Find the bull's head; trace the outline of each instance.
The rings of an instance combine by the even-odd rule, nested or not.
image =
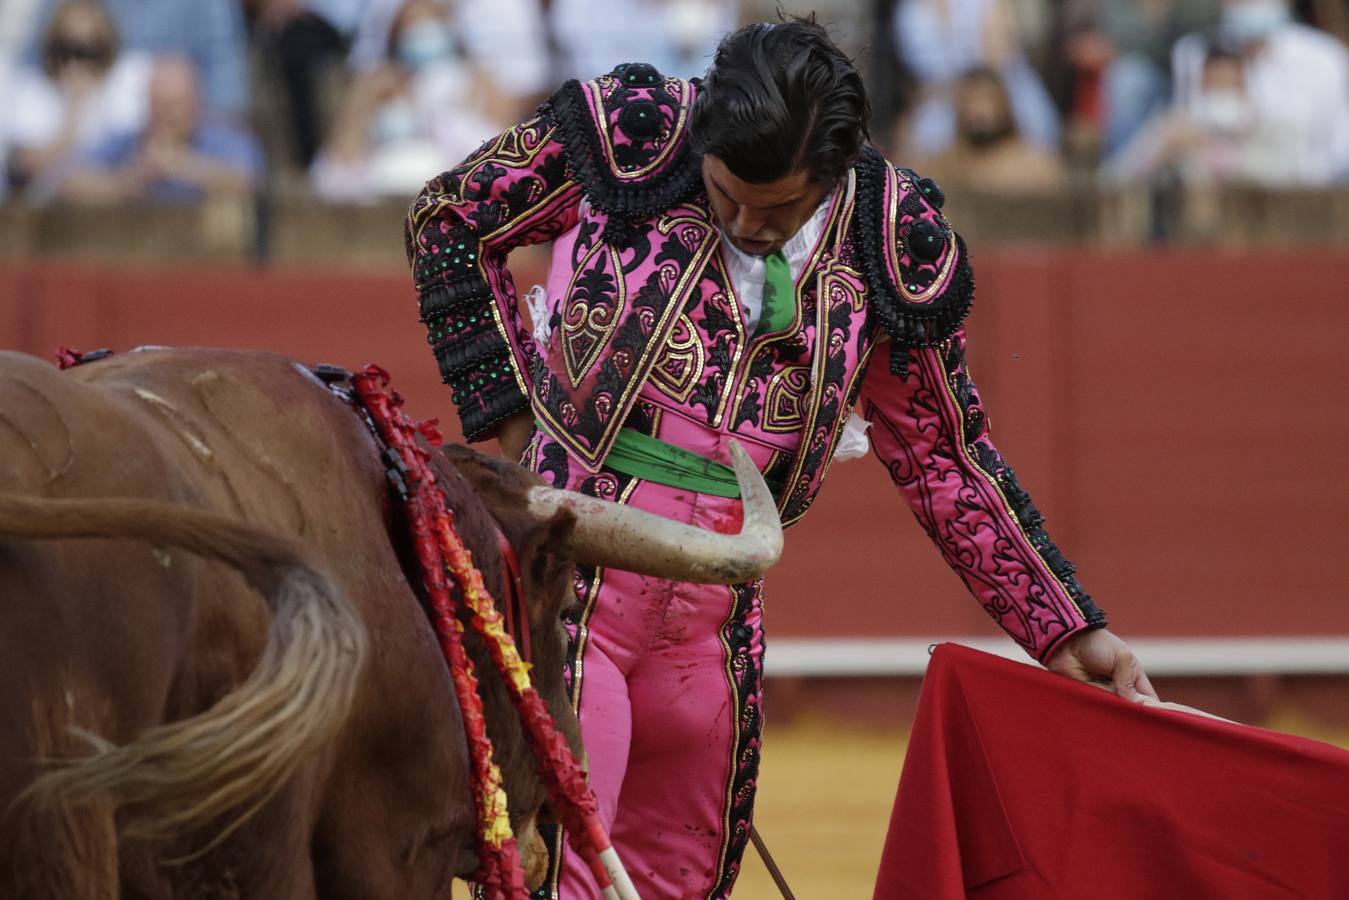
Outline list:
[[[577,723],[563,677],[567,641],[560,613],[575,601],[572,578],[577,564],[618,568],[663,578],[708,583],[737,583],[756,577],[777,561],[782,545],[781,525],[769,489],[745,451],[733,443],[732,457],[744,501],[744,521],[739,535],[709,532],[629,507],[543,486],[538,476],[518,466],[459,447],[447,447],[444,455],[489,509],[519,560],[530,624],[535,686],[579,759],[583,752]],[[489,729],[507,785],[513,825],[519,835],[532,890],[543,873],[544,855],[533,826],[545,792],[535,772],[535,764],[508,702],[504,685],[493,675],[482,680]],[[488,587],[501,599],[504,574],[497,553],[476,553]],[[492,548],[492,537],[481,524],[461,516],[458,526],[470,547]],[[484,648],[474,638],[469,645],[479,674],[491,671]],[[442,483],[458,481],[452,477],[441,471]]]

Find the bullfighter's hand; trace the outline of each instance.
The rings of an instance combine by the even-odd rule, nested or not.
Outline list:
[[[1125,642],[1105,628],[1082,631],[1071,637],[1046,660],[1045,667],[1051,672],[1085,682],[1108,682],[1111,689],[1119,696],[1133,702],[1143,702],[1147,697],[1157,701],[1157,695],[1139,661]]]

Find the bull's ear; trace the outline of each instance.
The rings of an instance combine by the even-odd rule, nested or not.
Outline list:
[[[556,622],[564,610],[576,603],[573,576],[576,567],[574,541],[575,516],[567,511],[561,511],[529,535],[527,553],[531,593],[534,598],[530,604],[531,624],[535,626]]]
[[[560,510],[543,520],[529,508],[529,491],[543,483],[536,474],[516,464],[457,445],[447,445],[441,449],[444,460],[471,485],[515,550],[525,579],[532,628],[555,625],[562,611],[576,603],[573,582],[576,560],[574,537],[576,514],[569,510]]]
[[[519,508],[523,511],[526,505],[525,498],[529,490],[543,483],[540,477],[522,466],[501,458],[481,453],[465,446],[448,444],[440,448],[441,455],[474,485],[482,499],[492,508],[498,519],[503,517],[497,513],[497,507]]]

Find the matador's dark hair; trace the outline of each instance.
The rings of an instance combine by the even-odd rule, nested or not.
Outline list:
[[[812,15],[808,18],[790,17],[780,24],[756,23],[723,38],[692,109],[692,133],[695,148],[718,157],[736,177],[753,184],[773,181],[805,168],[815,183],[831,184],[841,178],[857,160],[868,136],[870,109],[861,77],[849,58],[834,43]]]

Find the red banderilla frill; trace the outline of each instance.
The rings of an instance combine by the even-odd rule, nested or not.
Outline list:
[[[605,895],[618,897],[613,881],[625,895],[636,897],[599,820],[597,803],[564,736],[557,730],[539,693],[533,688],[527,669],[473,560],[454,528],[452,515],[430,467],[428,451],[415,441],[419,433],[436,446],[441,442],[431,423],[414,424],[402,410],[402,398],[388,387],[388,373],[371,365],[352,378],[355,390],[387,445],[398,453],[406,469],[410,526],[437,637],[448,663],[462,712],[473,766],[473,793],[479,816],[480,869],[474,878],[489,900],[523,900],[526,896],[518,849],[511,830],[500,772],[494,764],[473,669],[463,647],[460,611],[444,575],[448,571],[465,603],[468,622],[484,637],[494,665],[508,686],[511,699],[522,720],[553,809],[559,814],[575,851],[587,861]]]

